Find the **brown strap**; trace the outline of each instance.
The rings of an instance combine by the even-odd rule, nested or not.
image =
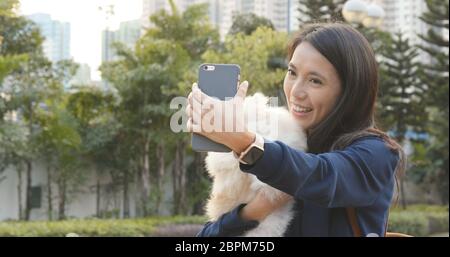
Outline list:
[[[388,237],[388,231],[387,233],[388,229],[389,219],[390,210],[389,208],[386,221],[385,226],[384,236],[387,237]]]
[[[353,234],[356,237],[361,237],[362,233],[357,220],[356,212],[355,208],[349,207],[347,207],[346,210],[348,219],[352,228]],[[389,211],[385,226],[385,237],[404,237],[409,236],[401,233],[399,233],[387,232],[389,216]]]
[[[348,219],[352,228],[353,234],[356,237],[361,237],[362,235],[362,233],[357,220],[356,212],[355,208],[349,207],[345,209],[347,210],[346,211]]]

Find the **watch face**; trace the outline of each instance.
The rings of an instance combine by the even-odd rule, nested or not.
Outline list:
[[[245,162],[249,164],[253,164],[262,157],[262,156],[264,152],[263,150],[257,147],[252,147],[249,151],[242,159]]]

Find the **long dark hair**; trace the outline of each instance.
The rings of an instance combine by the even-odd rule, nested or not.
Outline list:
[[[308,131],[308,151],[314,153],[320,153],[344,148],[360,137],[374,135],[382,138],[388,147],[399,155],[399,160],[396,170],[397,177],[404,173],[406,160],[401,146],[375,125],[375,105],[378,92],[378,67],[372,47],[363,35],[351,26],[341,23],[312,23],[304,26],[292,39],[288,47],[288,59],[290,61],[296,48],[301,42],[308,42],[326,58],[335,68],[339,76],[342,88],[342,93],[330,114],[322,121]]]

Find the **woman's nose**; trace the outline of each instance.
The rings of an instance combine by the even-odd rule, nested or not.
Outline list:
[[[296,82],[292,90],[291,95],[292,96],[300,100],[304,100],[307,96],[306,88],[303,86],[301,82]]]

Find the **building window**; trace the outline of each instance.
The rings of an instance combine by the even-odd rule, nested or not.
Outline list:
[[[31,189],[31,208],[35,208],[37,209],[41,208],[42,196],[42,187],[40,186],[33,186]]]

